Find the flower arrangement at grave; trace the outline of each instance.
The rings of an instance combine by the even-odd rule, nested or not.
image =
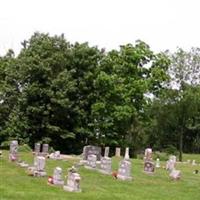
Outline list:
[[[53,184],[53,178],[54,177],[50,176],[49,175],[47,183],[49,184]]]

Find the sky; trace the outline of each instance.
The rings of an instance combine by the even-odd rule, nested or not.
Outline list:
[[[0,55],[4,55],[9,48],[13,49],[17,55],[20,50],[22,41],[27,40],[37,31],[54,35],[60,35],[64,33],[67,40],[71,42],[88,42],[92,46],[97,46],[100,48],[106,48],[106,50],[117,49],[122,45],[129,43],[133,43],[139,39],[147,43],[153,51],[158,52],[168,50],[174,52],[178,46],[188,51],[192,47],[200,47],[200,0],[0,0]]]

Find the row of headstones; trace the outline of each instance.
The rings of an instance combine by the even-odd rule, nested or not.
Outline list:
[[[109,147],[105,147],[104,157],[101,157],[101,149],[100,147],[90,146],[85,146],[83,152],[83,159],[85,159],[80,162],[85,163],[85,168],[90,169],[94,169],[104,174],[111,174],[112,172],[112,161],[110,157],[109,156]],[[118,171],[117,176],[118,179],[125,180],[132,180],[131,173],[131,163],[129,160],[129,148],[126,148],[125,153],[124,159],[121,161],[120,162]],[[120,148],[117,148],[116,151],[117,156],[121,156],[120,153]],[[100,167],[97,167],[97,163],[100,162]]]
[[[41,144],[39,143],[35,143],[34,152],[35,155],[47,156],[52,159],[58,160],[62,158],[61,157],[60,151],[55,151],[54,153],[48,154],[49,150],[49,145],[47,144],[43,144],[42,147],[42,152],[40,151],[41,149]]]
[[[101,158],[101,148],[93,146],[85,146],[84,149],[83,156],[85,163],[85,167],[91,169],[97,169],[101,172],[105,174],[111,174],[112,170],[112,162],[110,157],[109,159],[109,147],[106,147],[105,150],[104,157]],[[28,174],[35,176],[46,176],[45,167],[45,157],[40,155],[44,155],[44,153],[41,154],[36,150],[33,166],[28,166]],[[131,171],[131,163],[129,160],[129,148],[126,148],[124,159],[120,162],[118,172],[116,178],[124,180],[132,180]],[[80,191],[80,175],[74,170],[69,170],[67,184],[63,186],[65,190],[72,191]],[[155,168],[154,163],[152,157],[152,149],[148,148],[145,150],[144,163],[144,171],[148,173],[153,173]],[[176,156],[171,156],[167,163],[166,168],[170,173],[170,177],[175,180],[180,179],[180,171],[175,169],[176,160]],[[58,167],[54,170],[54,174],[49,182],[60,185],[61,183],[65,183],[59,178],[61,177],[62,169]],[[10,160],[17,160],[18,156],[17,155],[18,141],[12,141],[10,145],[10,152],[9,156]],[[100,167],[99,170],[96,166],[99,157],[100,161]],[[120,148],[118,148],[116,151],[119,157]],[[157,159],[156,166],[157,167],[161,166],[160,165]],[[45,155],[46,153],[49,151],[45,151]]]
[[[16,161],[19,166],[23,167],[27,167],[27,171],[28,175],[39,177],[45,177],[47,174],[45,170],[45,164],[46,159],[44,155],[48,155],[48,150],[47,145],[43,145],[44,147],[42,153],[41,153],[39,149],[39,144],[35,145],[35,154],[33,166],[30,166],[24,162],[19,162],[18,149],[18,143],[15,139],[14,141],[11,141],[10,145],[9,160],[12,161]],[[62,179],[62,170],[60,167],[56,167],[54,170],[53,176],[48,178],[48,183],[56,185],[63,185],[63,189],[67,191],[72,191],[79,192],[81,191],[80,186],[80,176],[77,172],[75,168],[71,168],[68,172],[68,174],[66,183],[65,185]]]
[[[106,147],[105,150],[104,157],[101,158],[101,149],[100,147],[90,146],[86,146],[84,147],[83,156],[84,160],[81,162],[85,163],[85,167],[91,169],[96,169],[101,172],[105,174],[111,174],[112,169],[111,167],[112,163],[111,162],[111,158],[108,157],[109,151],[109,147]],[[132,179],[131,174],[131,163],[129,160],[129,148],[126,148],[125,153],[124,159],[119,163],[119,170],[118,168],[117,178],[124,180],[130,180]],[[153,153],[151,148],[147,148],[145,151],[144,162],[144,170],[147,174],[151,174],[155,172],[155,167],[158,168],[160,167],[160,163],[159,159],[156,160],[156,164],[154,164],[152,156],[152,152]],[[181,175],[181,174],[180,170],[176,170],[175,168],[176,160],[176,156],[170,156],[169,160],[167,161],[166,168],[169,172],[169,175],[171,179],[176,180],[180,179]],[[118,157],[120,154],[120,150],[118,147],[116,150]],[[101,167],[97,168],[97,163],[99,158],[100,160],[100,166]]]

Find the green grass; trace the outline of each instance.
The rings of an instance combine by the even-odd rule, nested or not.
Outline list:
[[[82,179],[81,182],[82,193],[75,193],[65,192],[60,186],[51,186],[47,185],[47,177],[43,178],[31,177],[26,174],[25,169],[21,168],[14,163],[8,162],[8,152],[4,151],[3,154],[3,158],[0,158],[0,200],[63,200],[67,199],[82,200],[127,200],[131,199],[136,200],[200,200],[200,174],[196,175],[192,173],[194,169],[200,170],[200,166],[192,166],[188,164],[178,164],[176,168],[182,170],[182,180],[173,182],[169,179],[168,174],[163,168],[157,169],[154,175],[148,175],[143,172],[143,165],[142,160],[138,160],[136,159],[132,160],[132,175],[134,179],[133,181],[124,181],[116,180],[111,176],[103,175],[96,171],[87,170],[83,166],[79,170]],[[71,167],[78,160],[61,161],[47,160],[46,167],[48,175],[52,175],[54,167],[58,166],[62,167],[65,176],[67,172],[67,168]],[[26,161],[31,164],[33,161],[33,157],[31,153],[20,153],[21,159]],[[113,158],[113,170],[117,170],[119,159]],[[192,155],[186,155],[187,159],[195,159]],[[165,162],[161,162],[162,166],[164,166]],[[196,158],[198,162],[199,155]]]

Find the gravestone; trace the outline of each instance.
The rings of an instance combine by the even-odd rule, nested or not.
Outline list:
[[[88,155],[87,164],[86,162],[85,168],[92,169],[96,169],[96,165],[97,157],[96,155]]]
[[[32,175],[36,176],[40,176],[38,177],[42,176],[46,176],[45,167],[45,158],[42,156],[37,156],[36,159],[35,164],[36,164],[34,172],[35,173]]]
[[[38,159],[36,158],[39,156],[35,156],[33,161],[33,165],[28,167],[27,170],[27,174],[31,176],[34,176],[34,172],[36,171],[37,163]]]
[[[131,159],[130,158],[129,153],[129,149],[128,146],[125,150],[125,155],[124,159],[127,160]]]
[[[11,141],[10,145],[9,160],[12,161],[17,161],[18,159],[18,141],[14,140],[12,141]]]
[[[102,160],[101,159],[101,147],[94,146],[88,145],[89,146],[85,146],[83,150],[83,160],[88,160],[88,156],[91,155],[96,155],[98,161]]]
[[[63,185],[64,183],[64,181],[62,179],[62,169],[60,167],[56,167],[54,170],[53,179],[53,184],[58,185]]]
[[[149,174],[152,174],[154,172],[155,168],[154,162],[152,160],[152,150],[151,148],[147,148],[145,151],[144,162],[144,171]]]
[[[176,160],[176,156],[170,156],[169,159],[166,164],[166,168],[170,173],[174,168],[175,170]]]
[[[197,165],[195,160],[193,160],[192,163],[193,166],[196,166]]]
[[[17,164],[18,165],[23,168],[25,168],[29,167],[29,164],[24,161],[20,160],[22,161],[18,161]]]
[[[68,172],[67,182],[66,185],[63,186],[63,188],[65,191],[74,192],[81,192],[80,183],[81,178],[79,174],[75,171],[77,170],[72,169],[71,168]]]
[[[146,150],[145,148],[145,152],[144,161],[151,161],[152,159],[152,149],[151,148],[147,148]]]
[[[172,155],[168,158],[171,160],[175,163],[176,163],[176,159],[177,160],[175,155]]]
[[[111,158],[107,157],[102,157],[101,160],[100,168],[99,171],[104,174],[111,174],[112,170],[112,163]]]
[[[121,157],[121,149],[118,147],[116,147],[115,154],[116,157]]]
[[[150,173],[150,174],[154,172],[155,168],[154,163],[151,161],[145,161],[144,166],[144,170],[146,173]]]
[[[44,156],[48,155],[48,153],[49,145],[47,144],[43,144],[42,147],[42,155]]]
[[[0,149],[0,158],[4,157],[3,156],[3,153]]]
[[[156,168],[160,168],[160,159],[158,157],[156,160],[156,165],[155,166]]]
[[[59,160],[62,159],[60,153],[60,151],[55,151],[55,152],[50,154],[49,157],[50,158],[55,160]]]
[[[169,175],[172,180],[179,180],[181,178],[181,174],[180,170],[173,169],[170,173]]]
[[[117,178],[123,180],[132,180],[131,171],[131,162],[127,160],[122,160],[120,163],[118,171]]]
[[[40,143],[35,143],[34,150],[35,155],[39,155],[40,154],[40,150],[41,146]]]
[[[109,147],[105,147],[104,157],[109,157]]]

